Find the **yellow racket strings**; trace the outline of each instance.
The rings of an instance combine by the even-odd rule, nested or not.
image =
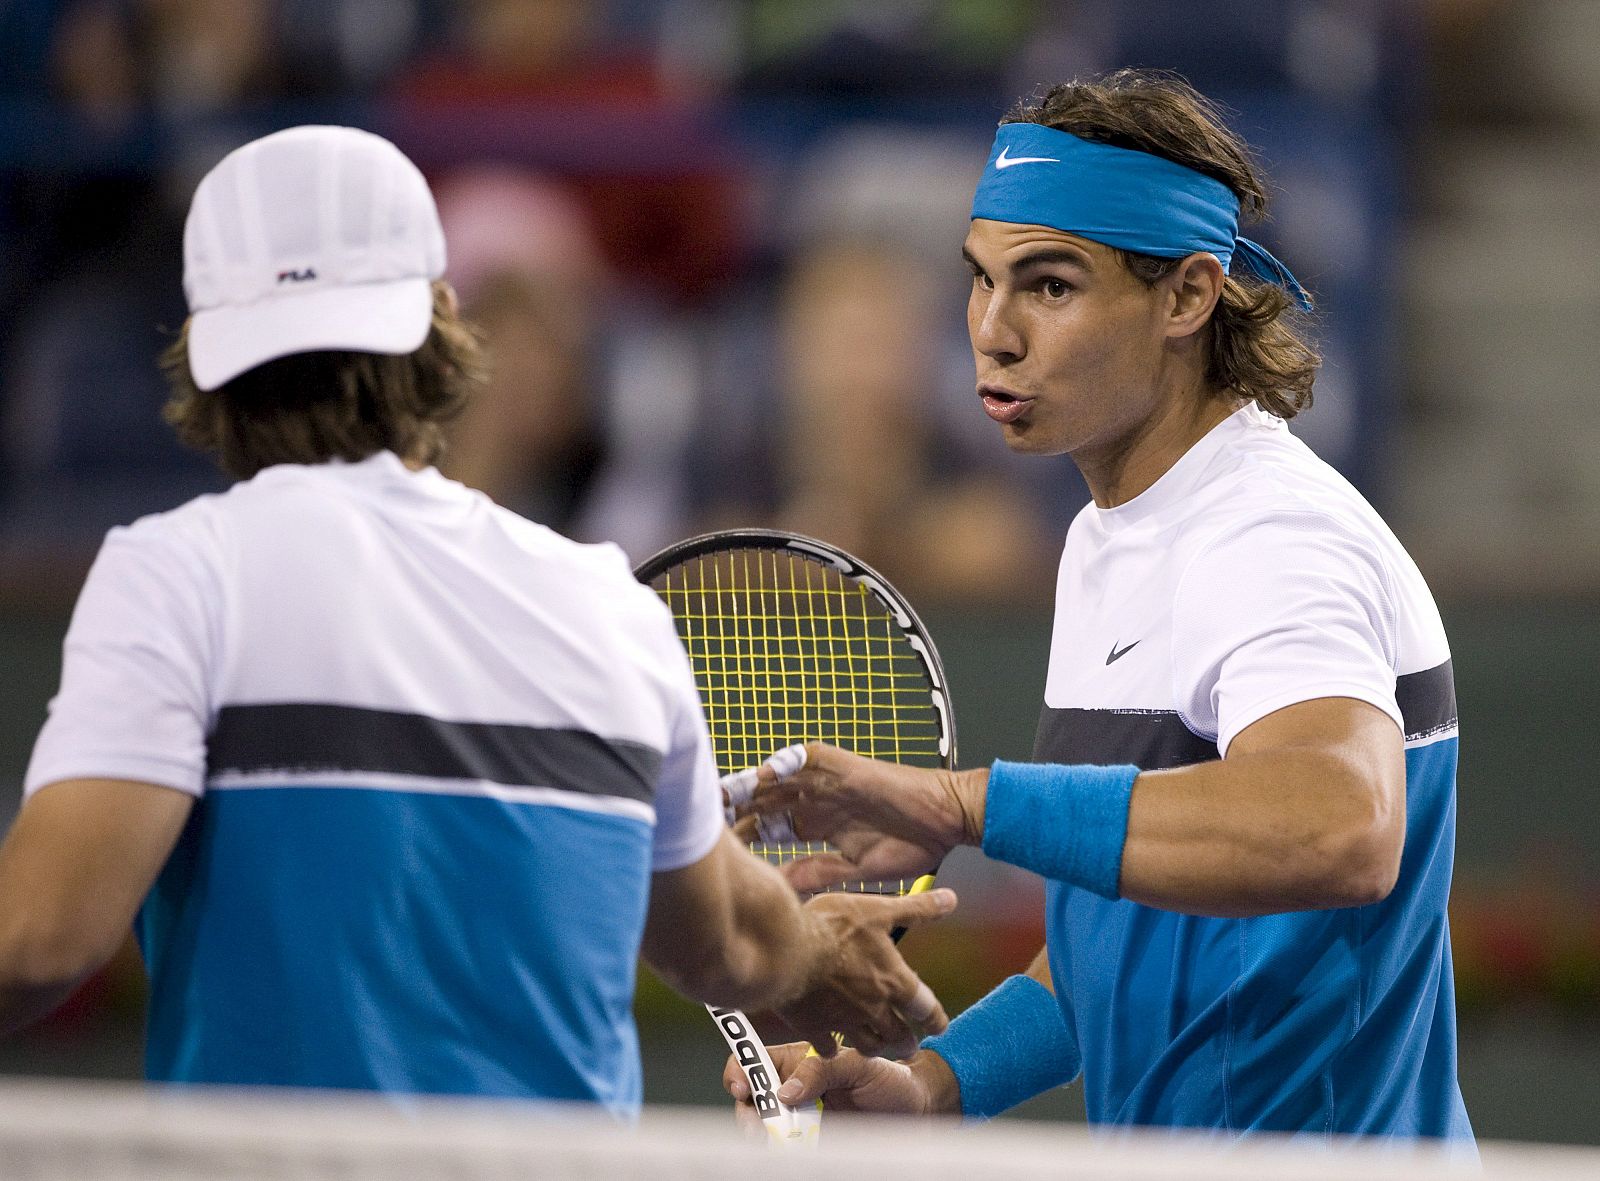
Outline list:
[[[810,558],[789,551],[748,549],[707,555],[672,568],[654,584],[671,609],[692,664],[719,769],[723,774],[753,766],[781,747],[799,742],[824,741],[876,758],[927,766],[940,765],[939,723],[924,665],[886,606],[869,588]],[[774,862],[825,850],[816,842],[752,846],[754,851]],[[905,893],[911,883],[860,883],[849,888]]]

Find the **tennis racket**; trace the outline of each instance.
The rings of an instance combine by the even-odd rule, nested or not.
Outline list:
[[[639,565],[634,573],[666,601],[691,663],[721,775],[748,771],[789,745],[820,740],[872,758],[932,768],[955,766],[956,735],[942,664],[927,631],[911,607],[880,573],[840,549],[807,537],[770,530],[736,530],[706,534],[672,545]],[[777,1100],[778,1075],[752,1023],[739,1010],[707,1007],[744,1072],[758,1111],[771,1134],[784,1143],[816,1138],[819,1110],[793,1110]],[[751,852],[775,864],[829,850],[825,844],[781,837],[754,842]],[[932,873],[914,880],[848,883],[837,889],[888,894],[921,893],[934,883]]]

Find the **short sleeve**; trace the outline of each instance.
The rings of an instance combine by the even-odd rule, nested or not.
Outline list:
[[[707,727],[688,660],[668,620],[666,628],[670,650],[668,658],[668,748],[665,752],[656,795],[656,824],[652,869],[657,872],[683,868],[705,857],[715,845],[725,825],[720,784]]]
[[[196,796],[203,793],[206,767],[205,742],[213,711],[210,700],[218,604],[197,551],[152,526],[157,520],[110,532],[98,555],[77,602],[65,642],[61,684],[36,743],[23,786],[26,796],[52,783],[77,778],[127,779],[177,789]]]
[[[1175,700],[1190,730],[1215,739],[1223,755],[1236,734],[1266,715],[1299,702],[1328,697],[1350,697],[1374,705],[1402,724],[1394,692],[1398,631],[1394,586],[1376,545],[1328,514],[1282,511],[1226,529],[1197,553],[1180,579],[1174,604],[1172,653]]]

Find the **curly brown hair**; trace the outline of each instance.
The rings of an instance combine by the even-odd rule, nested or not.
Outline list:
[[[1222,182],[1239,198],[1242,221],[1262,219],[1268,204],[1267,191],[1244,143],[1226,127],[1216,107],[1180,78],[1159,72],[1125,69],[1099,78],[1058,84],[1038,99],[1017,104],[1001,122],[1034,122],[1086,139],[1161,156]],[[1267,411],[1285,420],[1311,405],[1314,377],[1322,359],[1310,342],[1308,319],[1282,288],[1248,276],[1228,276],[1211,321],[1206,375],[1209,385],[1225,394],[1253,400]],[[1181,261],[1120,250],[1116,252],[1134,276],[1149,286],[1172,272]]]
[[[357,461],[386,449],[409,461],[433,464],[444,454],[446,428],[484,377],[483,349],[478,331],[459,316],[449,285],[434,281],[432,323],[423,345],[412,354],[390,355],[344,351],[321,351],[288,355],[253,368],[211,391],[199,390],[189,369],[188,321],[160,359],[171,393],[162,414],[186,445],[213,455],[225,472],[243,479],[279,463],[317,464],[333,459]]]

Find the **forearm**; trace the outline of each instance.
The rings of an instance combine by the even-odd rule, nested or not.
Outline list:
[[[1226,760],[1163,771],[1127,773],[1132,792],[1115,800],[1099,794],[1084,804],[1082,793],[1102,793],[1116,776],[1100,769],[999,766],[992,785],[987,772],[974,773],[967,783],[964,811],[981,825],[982,846],[989,854],[1059,880],[1167,910],[1230,916],[1360,905],[1381,899],[1393,885],[1403,838],[1403,771],[1398,791],[1374,790],[1385,772],[1345,753],[1307,748],[1238,754]]]
[[[794,892],[776,871],[756,858],[744,855],[736,877],[730,884],[732,911],[721,956],[707,957],[720,962],[721,978],[714,984],[724,1004],[778,1008],[794,998],[810,984],[821,948],[818,935]]]
[[[1364,905],[1382,899],[1394,885],[1401,841],[1393,839],[1396,820],[1376,794],[1363,788],[1362,769],[1326,752],[1307,750],[1241,756],[1174,770],[1141,773],[1134,787],[1122,860],[1121,895],[1132,900],[1166,910],[1233,916]]]
[[[13,1029],[50,1011],[114,955],[126,940],[133,916],[174,845],[193,807],[191,796],[160,786],[120,780],[70,780],[50,785],[27,800],[0,849],[0,1032]]]
[[[775,1007],[791,999],[806,987],[818,952],[817,937],[793,891],[772,868],[751,855],[729,833],[702,863],[656,881],[644,946],[645,959],[677,990],[693,999],[718,1005]]]

